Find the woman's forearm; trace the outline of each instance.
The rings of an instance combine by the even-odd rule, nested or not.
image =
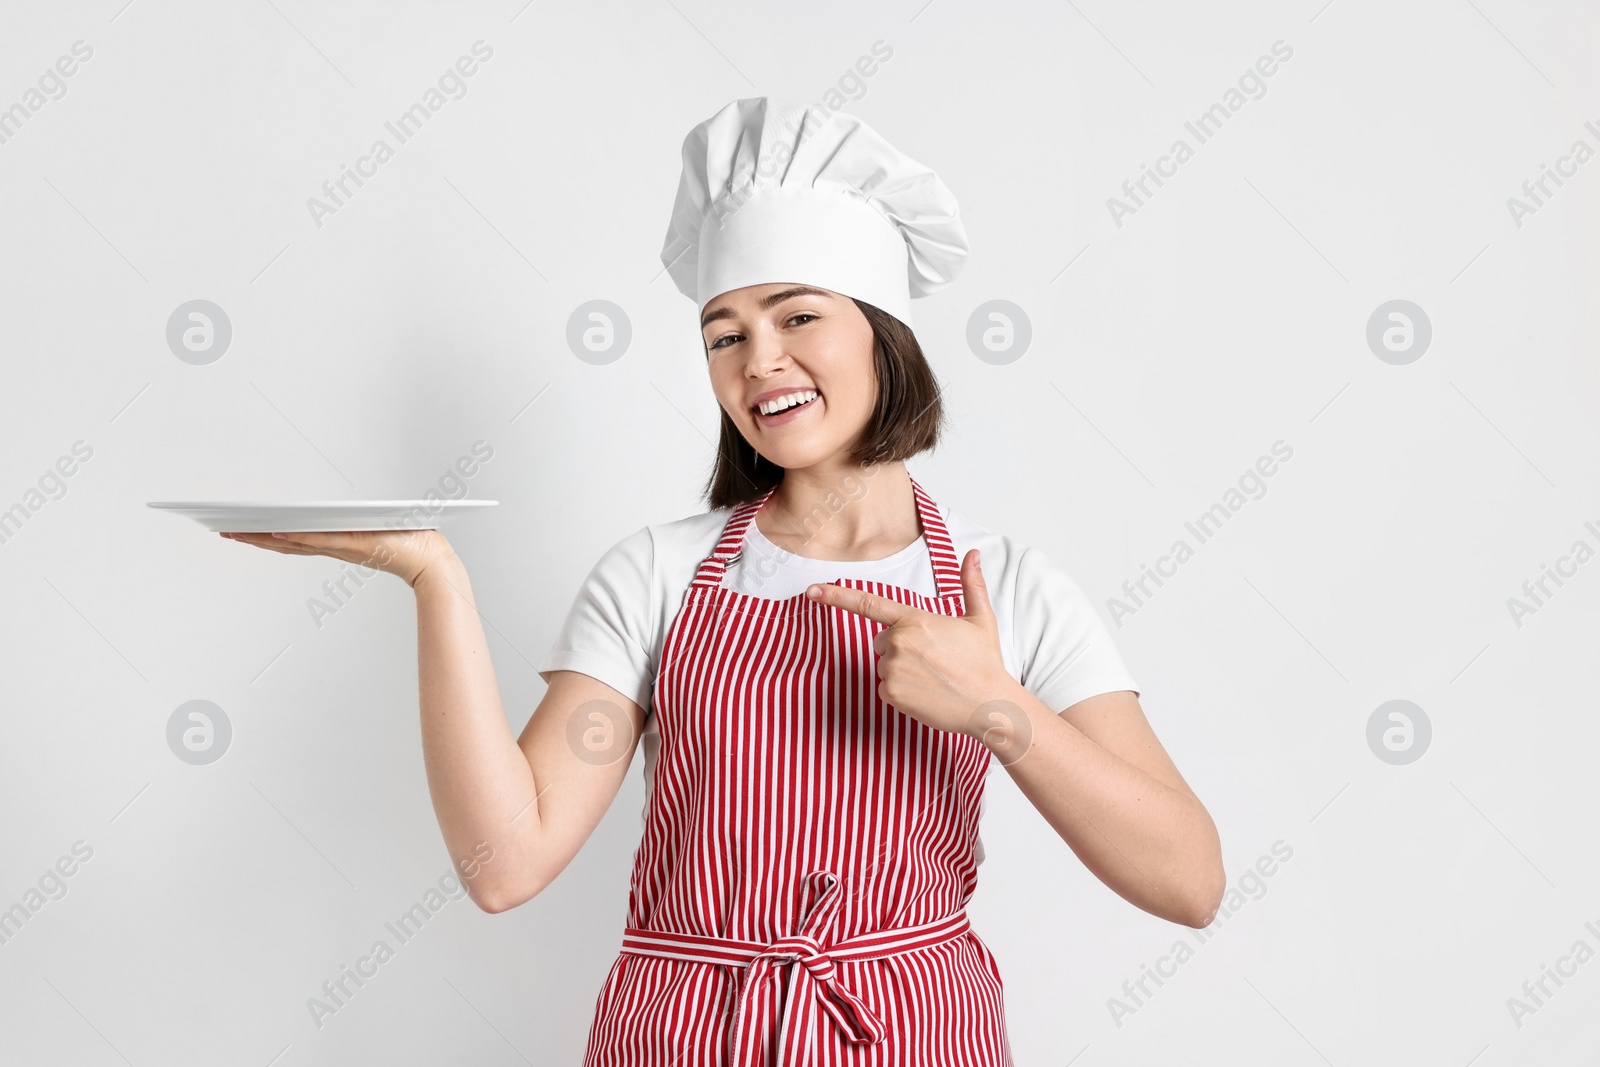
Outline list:
[[[1017,785],[1091,872],[1127,900],[1159,917],[1194,927],[1205,927],[1212,920],[1222,887],[1221,846],[1214,822],[1201,804],[1191,796],[1160,781],[1101,746],[1018,684],[1006,698],[1026,715],[1026,722],[1004,723],[998,718],[987,739]],[[1031,740],[1031,746],[1020,756],[1005,755]]]
[[[518,892],[517,873],[529,870],[540,822],[531,767],[506,722],[488,649],[465,566],[452,552],[428,564],[415,581],[422,747],[430,795],[445,842],[472,898],[484,907]]]

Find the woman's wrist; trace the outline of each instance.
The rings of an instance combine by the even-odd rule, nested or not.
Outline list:
[[[432,552],[416,573],[410,577],[408,584],[419,593],[429,584],[442,579],[458,587],[463,584],[466,577],[465,566],[449,545],[445,543]]]

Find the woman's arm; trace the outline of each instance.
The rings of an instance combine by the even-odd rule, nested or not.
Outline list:
[[[963,616],[939,615],[862,591],[830,585],[811,585],[807,595],[886,625],[874,640],[881,699],[931,727],[965,733],[989,745],[1024,793],[1092,872],[1121,896],[1154,915],[1200,928],[1212,921],[1226,887],[1217,828],[1153,734],[1133,691],[1105,693],[1079,701],[1057,715],[1005,670],[996,619],[982,573],[978,549],[970,549],[962,559]]]
[[[1090,871],[1130,903],[1170,921],[1202,929],[1214,918],[1227,885],[1219,837],[1213,820],[1177,770],[1151,728],[1133,691],[1104,693],[1081,700],[1057,714],[1017,682],[1001,699],[1020,711],[1014,715],[1006,704],[985,704],[985,710],[1005,709],[989,716],[980,737],[1002,761],[1013,780]]]
[[[567,866],[612,803],[625,776],[645,715],[636,703],[600,681],[573,671],[552,671],[550,685],[520,738],[513,738],[507,723],[466,568],[452,551],[431,562],[415,579],[422,744],[431,798],[449,853],[458,862],[479,860],[467,891],[484,911],[501,912],[534,897]],[[568,726],[581,717],[576,732]]]
[[[410,585],[416,594],[422,744],[430,794],[447,848],[471,898],[485,911],[500,912],[534,897],[566,867],[615,799],[646,717],[639,705],[605,683],[571,670],[551,671],[549,687],[520,738],[513,739],[507,724],[466,568],[443,536],[432,530],[264,533],[227,532],[224,537],[282,554],[325,556],[395,574]]]

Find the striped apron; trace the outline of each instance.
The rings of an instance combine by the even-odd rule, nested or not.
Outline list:
[[[722,577],[769,492],[734,510],[713,553],[700,564],[665,640],[652,694],[659,741],[643,835],[634,858],[622,948],[598,994],[584,1067],[775,1067],[930,1064],[1011,1067],[1000,975],[994,958],[971,927],[964,909],[977,883],[973,850],[990,751],[977,738],[926,726],[880,699],[873,641],[883,624],[798,596],[773,601],[722,588]],[[850,578],[833,582],[946,616],[964,614],[959,565],[939,510],[913,478],[912,486],[938,589],[933,598],[883,583]]]

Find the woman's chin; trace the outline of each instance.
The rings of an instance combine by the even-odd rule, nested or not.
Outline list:
[[[770,440],[757,444],[763,462],[769,462],[776,466],[786,469],[799,469],[813,466],[824,461],[837,450],[829,448],[819,443],[809,442],[784,442],[781,446],[773,448]]]
[[[799,425],[797,420],[771,427],[764,427],[758,423],[745,431],[747,439],[755,448],[763,461],[785,469],[803,469],[847,457],[850,449],[849,441],[826,431],[825,420],[818,418],[815,425],[805,426]],[[800,418],[810,418],[809,413]]]

